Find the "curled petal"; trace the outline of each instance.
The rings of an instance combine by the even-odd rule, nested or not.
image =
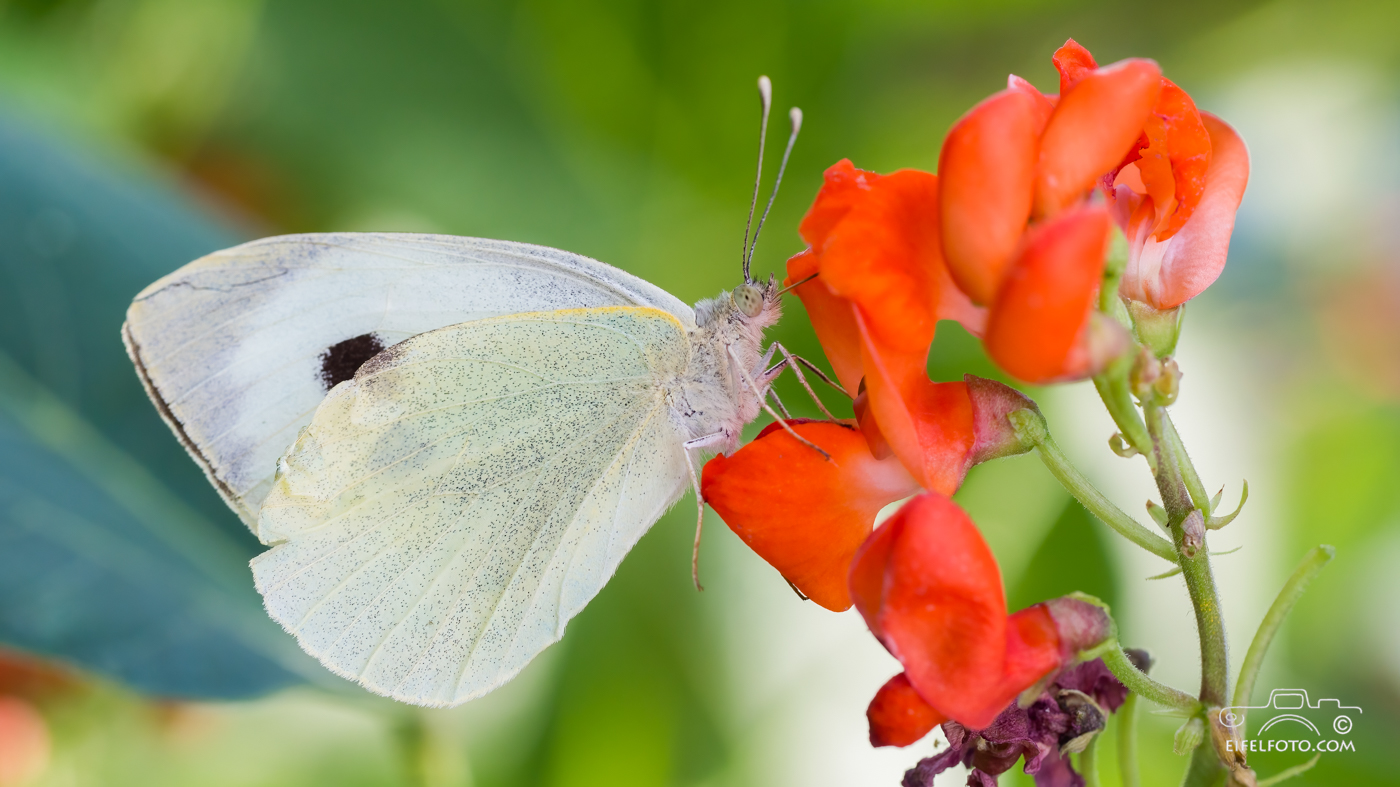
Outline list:
[[[920,740],[946,719],[918,695],[904,673],[900,673],[889,680],[880,688],[867,709],[871,746],[907,746]]]
[[[848,425],[827,421],[789,421],[795,432],[832,455],[830,461],[796,440],[777,424],[770,425],[754,440],[729,457],[715,456],[702,470],[702,495],[737,535],[805,595],[824,607],[838,612],[852,605],[846,585],[851,557],[870,533],[877,513],[884,506],[918,491],[916,483],[895,459],[880,461],[872,456],[861,433]]]
[[[914,498],[881,526],[856,555],[851,572],[852,597],[871,629],[902,664],[910,682],[924,699],[941,713],[975,729],[988,725],[1016,693],[1003,685],[1002,670],[1006,655],[1007,618],[1000,576],[994,557],[967,515],[947,498],[931,493]]]
[[[812,248],[818,251],[823,249],[832,230],[869,189],[872,181],[881,177],[877,174],[856,169],[850,159],[843,159],[825,170],[823,184],[812,206],[799,225],[799,232]]]
[[[1050,217],[1080,200],[1084,194],[1102,175],[1121,163],[1138,139],[1161,91],[1161,72],[1156,63],[1150,60],[1130,59],[1097,69],[1083,76],[1073,88],[1062,96],[1042,136],[1034,202],[1035,216]]]
[[[1037,143],[1041,125],[1037,103],[1028,91],[1010,88],[983,100],[950,129],[940,153],[938,187],[943,249],[952,278],[976,303],[991,303],[1030,216],[1038,151]]]
[[[1030,98],[1035,108],[1035,133],[1038,139],[1043,132],[1055,108],[1058,96],[1048,96],[1042,93],[1028,81],[1021,77],[1013,74],[1008,76],[1008,89],[1022,92]]]
[[[937,177],[917,170],[903,170],[884,176],[867,173],[868,188],[835,225],[819,251],[821,277],[834,293],[855,303],[882,345],[904,352],[927,352],[939,319],[960,319],[972,330],[980,334],[983,315],[955,285],[943,260],[938,228]]]
[[[1090,52],[1071,38],[1052,56],[1052,61],[1060,75],[1060,94],[1065,95],[1085,77],[1098,68],[1098,64]]]
[[[1162,81],[1162,90],[1153,113],[1153,125],[1160,123],[1164,131],[1165,147],[1172,185],[1173,204],[1171,208],[1158,206],[1157,240],[1165,240],[1177,232],[1191,217],[1203,194],[1212,154],[1211,138],[1193,101],[1187,93],[1165,77]],[[1144,182],[1150,194],[1153,186],[1144,178]]]
[[[1137,220],[1137,212],[1129,227],[1130,257],[1120,290],[1125,297],[1146,303],[1160,310],[1170,309],[1196,296],[1217,279],[1225,264],[1236,213],[1248,181],[1249,159],[1245,143],[1230,126],[1208,113],[1199,113],[1210,138],[1211,157],[1200,199],[1189,219],[1175,234],[1163,241],[1152,238],[1150,222]]]
[[[904,352],[882,346],[869,328],[863,313],[856,313],[862,341],[862,356],[869,407],[888,445],[923,488],[951,495],[959,487],[966,473],[976,438],[971,400],[964,382],[935,383],[928,379],[926,368],[927,348]]]
[[[838,380],[849,394],[854,395],[863,375],[861,368],[860,342],[851,305],[848,301],[834,294],[822,278],[818,277],[796,287],[793,291],[802,302],[817,336]],[[818,273],[818,255],[810,249],[791,258],[787,265],[788,274],[784,281],[785,287]]]
[[[1007,372],[1030,383],[1080,378],[1094,373],[1104,354],[1096,349],[1097,337],[1089,319],[1101,278],[1111,229],[1108,211],[1101,205],[1072,211],[1031,230],[992,310],[985,339],[986,350]],[[1111,332],[1111,326],[1099,326]]]
[[[1013,689],[1016,694],[1066,662],[1062,641],[1057,623],[1046,604],[1038,604],[1011,615],[1008,620],[1007,652],[1003,679],[1007,687]]]

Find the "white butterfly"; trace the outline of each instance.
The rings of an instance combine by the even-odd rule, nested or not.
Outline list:
[[[129,354],[161,414],[225,499],[270,550],[251,561],[255,582],[270,614],[328,668],[381,694],[418,705],[450,706],[478,697],[510,679],[563,633],[566,625],[602,588],[633,544],[691,486],[700,498],[692,452],[736,449],[741,428],[766,408],[770,381],[794,360],[790,354],[768,369],[776,344],[762,351],[762,333],[780,317],[779,289],[750,280],[746,249],[743,285],[691,308],[655,286],[593,259],[528,244],[433,235],[315,234],[264,239],[209,255],[150,285],[132,303],[122,332]],[[801,119],[793,110],[793,139]]]

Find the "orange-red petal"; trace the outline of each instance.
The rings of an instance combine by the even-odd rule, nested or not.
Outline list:
[[[980,102],[953,126],[944,141],[939,160],[938,200],[943,250],[953,281],[976,303],[991,304],[1031,213],[1041,123],[1036,100],[1025,90],[1009,88]]]
[[[901,352],[883,347],[869,328],[864,313],[859,313],[856,320],[862,339],[862,355],[869,406],[888,445],[923,488],[950,495],[960,486],[968,468],[969,458],[976,439],[972,405],[965,382],[933,383],[926,374],[926,348],[916,352]]]
[[[989,354],[1005,371],[1026,382],[1045,382],[1082,377],[1095,372],[1095,359],[1090,346],[1089,316],[1100,284],[1109,238],[1110,218],[1104,206],[1091,206],[1072,211],[1029,231],[1021,252],[991,312],[984,344]]]
[[[1161,91],[1161,71],[1154,61],[1132,58],[1084,74],[1071,90],[1061,96],[1041,139],[1034,203],[1035,216],[1049,217],[1078,202],[1099,178],[1119,164],[1137,141]]]
[[[1204,192],[1212,154],[1212,144],[1210,135],[1193,101],[1187,93],[1164,77],[1162,90],[1153,114],[1162,121],[1166,131],[1167,148],[1172,176],[1176,206],[1170,217],[1157,231],[1157,238],[1161,241],[1171,237],[1190,219]]]
[[[1060,76],[1060,94],[1065,95],[1087,75],[1099,67],[1091,52],[1071,38],[1052,56],[1052,61]]]
[[[831,455],[830,461],[796,440],[777,424],[770,425],[754,440],[729,457],[715,456],[702,470],[702,495],[738,536],[804,594],[822,606],[840,612],[851,605],[847,584],[850,560],[871,531],[877,512],[886,505],[916,492],[917,485],[896,459],[878,460],[871,455],[863,435],[851,426],[831,421],[790,421],[793,430]]]
[[[905,352],[927,351],[939,319],[958,319],[967,322],[972,330],[980,332],[980,313],[953,282],[942,257],[938,230],[937,177],[919,170],[902,170],[883,176],[867,173],[868,187],[830,231],[819,250],[821,277],[834,293],[853,302],[867,318],[868,325],[882,345]]]
[[[799,233],[813,249],[820,250],[825,244],[832,230],[868,190],[872,181],[880,179],[878,174],[857,169],[849,159],[843,159],[825,170],[823,184],[812,206],[799,225]]]
[[[1249,172],[1248,151],[1243,141],[1229,125],[1207,113],[1199,113],[1210,138],[1211,157],[1200,199],[1191,216],[1175,234],[1163,241],[1150,236],[1152,228],[1147,221],[1130,224],[1131,255],[1120,289],[1123,296],[1146,303],[1158,309],[1170,309],[1198,295],[1217,279],[1225,264],[1236,213],[1247,184]]]
[[[936,726],[947,719],[919,696],[903,672],[888,680],[878,691],[867,709],[871,745],[876,747],[893,746],[901,747],[910,745],[925,737]]]
[[[850,576],[851,596],[871,630],[904,667],[906,677],[919,696],[940,714],[971,728],[985,728],[1017,695],[1063,663],[1066,658],[1055,618],[1044,604],[1007,617],[998,565],[974,524],[958,506],[939,494],[927,493],[913,499],[872,534],[853,559]]]
[[[1048,96],[1042,93],[1028,81],[1021,77],[1013,74],[1008,76],[1008,89],[1019,91],[1031,98],[1035,109],[1035,131],[1037,138],[1042,134],[1055,107],[1059,96]]]
[[[997,562],[967,515],[946,497],[929,493],[913,499],[880,528],[889,530],[892,543],[885,555],[882,591],[877,609],[857,607],[869,622],[873,616],[886,648],[904,665],[906,674],[920,695],[943,714],[973,728],[985,727],[1006,705],[999,691],[1006,647],[1006,609]],[[856,558],[857,565],[875,555],[864,550]]]
[[[861,367],[860,342],[850,302],[834,294],[823,279],[819,277],[793,288],[793,292],[800,299],[837,379],[849,394],[856,395],[863,373]],[[788,273],[783,286],[789,286],[818,272],[819,257],[813,250],[809,249],[789,259],[787,266]]]
[[[1051,671],[1061,666],[1065,659],[1072,658],[1075,654],[1066,654],[1056,620],[1051,615],[1045,604],[1038,604],[1012,614],[1008,619],[1007,652],[1003,678],[1007,690],[1017,694]]]

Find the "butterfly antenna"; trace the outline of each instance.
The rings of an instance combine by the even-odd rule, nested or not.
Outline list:
[[[761,181],[766,133],[771,107],[772,88],[770,79],[766,76],[760,76],[757,83],[761,102],[761,120],[757,169],[751,204],[745,231],[741,257],[744,281],[750,283],[750,267],[749,236],[753,221]]]
[[[764,211],[754,231],[753,241],[748,250],[748,256],[745,262],[746,276],[759,235],[773,205],[777,195],[786,166],[801,128],[803,113],[799,108],[793,107],[789,112],[791,131],[781,163],[775,184]]]

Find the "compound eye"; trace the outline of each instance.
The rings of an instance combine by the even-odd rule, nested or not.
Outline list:
[[[732,292],[731,297],[735,304],[744,315],[751,318],[757,317],[762,312],[764,299],[762,290],[751,284],[738,285]]]

